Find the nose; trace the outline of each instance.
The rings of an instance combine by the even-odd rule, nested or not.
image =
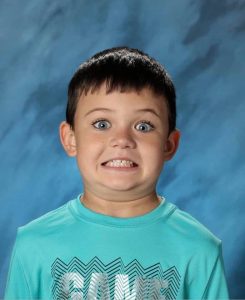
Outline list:
[[[114,147],[125,148],[135,148],[136,144],[136,143],[132,135],[129,130],[125,129],[122,129],[115,131],[110,141],[110,146]]]

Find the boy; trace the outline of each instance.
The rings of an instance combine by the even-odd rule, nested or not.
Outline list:
[[[228,299],[228,294],[224,271],[221,241],[195,219],[156,193],[156,184],[164,163],[173,157],[178,147],[180,134],[176,127],[175,88],[169,76],[159,63],[139,50],[121,47],[106,50],[97,54],[81,65],[69,83],[66,119],[60,126],[60,138],[67,155],[76,157],[85,192],[61,207],[19,228],[12,256],[5,299],[103,299],[107,300],[132,299]]]

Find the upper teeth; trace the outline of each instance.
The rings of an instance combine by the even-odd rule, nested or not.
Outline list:
[[[121,166],[126,166],[130,167],[133,166],[134,163],[132,161],[122,160],[112,160],[108,162],[105,164],[108,166],[120,167]]]

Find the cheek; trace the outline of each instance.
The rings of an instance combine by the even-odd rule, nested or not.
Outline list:
[[[142,157],[150,166],[152,163],[152,167],[155,168],[157,163],[157,165],[160,165],[164,160],[163,161],[164,155],[164,144],[159,142],[159,140],[153,139],[150,143],[146,143],[142,144],[141,149]]]
[[[103,150],[104,144],[104,140],[100,138],[97,136],[90,134],[84,134],[80,136],[80,137],[77,144],[77,151],[79,160],[84,161],[82,160],[91,161],[95,161]]]
[[[83,151],[92,146],[95,142],[96,141],[97,143],[97,139],[94,138],[93,135],[89,134],[89,131],[84,129],[81,129],[81,130],[77,132],[76,140],[77,148],[78,150]]]
[[[141,143],[143,150],[144,148],[153,153],[159,152],[157,153],[162,153],[162,152],[164,148],[164,137],[159,134],[160,135],[156,135],[146,140]]]

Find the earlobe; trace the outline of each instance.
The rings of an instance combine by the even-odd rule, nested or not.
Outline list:
[[[173,157],[176,152],[178,148],[180,137],[180,131],[176,129],[170,133],[168,138],[166,142],[164,152],[165,160],[169,160]]]
[[[60,139],[62,145],[64,149],[69,156],[76,156],[77,153],[76,148],[76,141],[74,132],[71,127],[67,122],[63,121],[60,125],[59,127],[59,131]]]

